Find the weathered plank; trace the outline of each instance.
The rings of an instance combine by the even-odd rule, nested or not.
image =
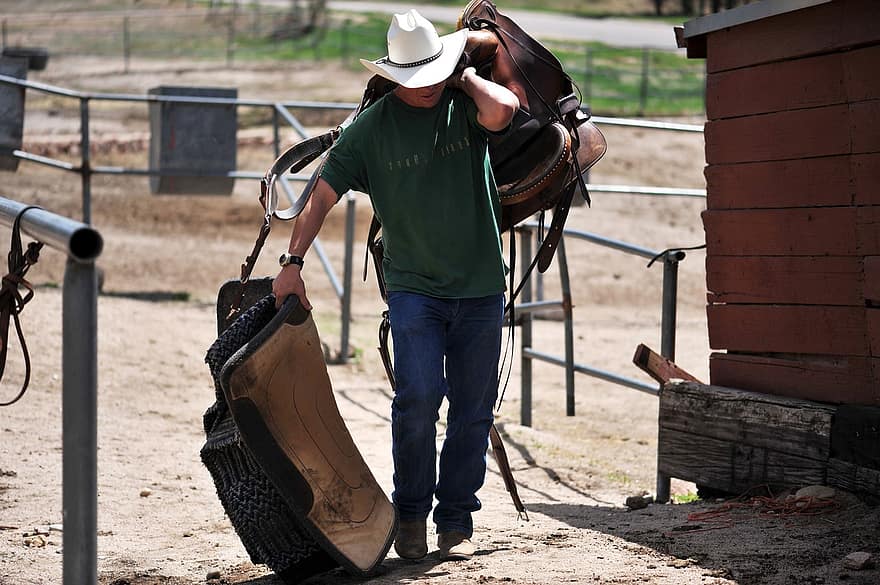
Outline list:
[[[831,456],[858,465],[880,470],[880,408],[847,404],[838,407],[831,430]]]
[[[856,172],[853,154],[828,157],[779,161],[716,165],[709,165],[704,172],[707,184],[707,209],[733,209],[842,206],[852,205],[856,194],[853,176]],[[866,175],[872,172],[871,164],[866,164],[858,170]]]
[[[781,160],[839,155],[852,153],[850,105],[838,105],[735,118],[708,121],[705,126],[706,161],[709,165],[732,163]]]
[[[855,493],[865,493],[880,497],[880,471],[860,466],[831,457],[828,462],[827,471],[827,484]]]
[[[871,153],[880,151],[880,100],[876,99],[880,96],[874,95],[875,99],[851,103],[849,118],[852,153]]]
[[[880,381],[877,376],[880,371],[880,359],[846,356],[777,356],[766,356],[729,353],[711,353],[709,362],[711,383],[715,385],[728,386],[756,392],[822,402],[873,405],[880,405]]]
[[[636,349],[633,359],[633,363],[649,375],[656,381],[662,384],[667,383],[672,379],[691,380],[689,381],[699,382],[699,380],[667,358],[655,352],[643,344],[639,344]]]
[[[880,38],[880,31],[877,26],[877,5],[875,0],[836,0],[831,2],[770,17],[709,33],[706,40],[707,70],[713,72],[814,54],[828,53],[847,48],[875,44]]]
[[[712,210],[702,211],[702,219],[706,235],[707,253],[711,255],[764,256],[788,255],[793,256],[853,256],[880,255],[880,206],[861,207],[835,207],[792,209]]]
[[[763,485],[786,486],[799,486],[826,483],[826,462],[749,445],[747,438],[737,441],[722,440],[672,429],[660,426],[658,437],[658,472],[673,477],[732,493],[743,493],[752,488]]]
[[[866,256],[863,260],[863,290],[862,295],[865,300],[874,305],[880,305],[880,256]]]
[[[880,96],[880,78],[876,75],[877,65],[880,60],[880,45],[855,50],[769,63],[709,74],[706,81],[706,102],[707,116],[710,120],[832,105],[867,100]]]
[[[799,256],[718,256],[709,254],[706,258],[706,280],[708,292],[707,298],[710,303],[766,303],[842,305],[862,306],[864,302],[862,291],[862,260],[854,256],[827,256],[823,257]],[[880,293],[880,260],[877,264],[877,285]]]
[[[871,356],[866,319],[866,309],[857,307],[795,305],[709,305],[707,309],[710,348],[755,353],[791,353],[854,356]]]
[[[855,195],[854,203],[857,205],[876,205],[880,204],[880,189],[877,188],[880,183],[880,154],[872,154],[856,155],[852,157],[852,182]]]
[[[848,102],[845,81],[844,54],[836,53],[829,55],[778,62],[708,74],[706,81],[706,110],[708,119],[713,120],[732,117],[838,104]]]
[[[742,442],[749,446],[816,459],[827,459],[830,448],[830,437],[834,408],[813,402],[785,398],[713,385],[709,386],[693,382],[666,384],[660,394],[659,423],[661,427],[732,442]]]

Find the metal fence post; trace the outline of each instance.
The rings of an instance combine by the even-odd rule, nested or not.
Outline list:
[[[587,45],[586,50],[586,58],[584,98],[587,104],[591,103],[593,75],[593,49]]]
[[[532,363],[531,358],[527,356],[525,351],[522,351],[521,360],[521,424],[528,427],[532,426]],[[521,316],[521,351],[532,347],[532,317],[530,312],[524,312]],[[525,229],[521,231],[521,245],[522,249],[521,258],[528,259],[532,258],[532,250],[531,241],[532,235],[530,230]],[[521,299],[524,304],[532,301],[531,278],[524,285],[521,291]],[[522,262],[522,276],[527,273],[529,261]],[[510,237],[515,238],[515,233]],[[511,319],[515,316],[512,312]]]
[[[124,72],[129,73],[129,67],[131,50],[130,33],[130,26],[129,17],[125,16],[123,19],[123,43],[124,65]]]
[[[649,88],[649,70],[650,52],[648,48],[643,48],[642,53],[642,64],[639,107],[639,115],[644,116],[646,111]]]
[[[63,421],[63,584],[68,585],[92,585],[97,583],[97,310],[97,279],[94,262],[82,263],[68,258],[65,272],[63,294],[63,365],[62,415]]]
[[[227,67],[231,67],[233,63],[234,57],[235,26],[235,12],[233,12],[227,22],[227,39],[226,62]]]
[[[349,347],[351,312],[351,302],[353,267],[353,251],[356,214],[355,209],[356,200],[354,194],[349,192],[347,196],[346,207],[345,242],[345,250],[343,274],[343,292],[341,302],[341,329],[339,363],[343,364],[347,363],[349,354]]]
[[[562,296],[562,307],[564,315],[565,362],[566,400],[566,416],[575,416],[574,335],[573,331],[572,302],[564,234],[558,242],[557,254],[560,276],[560,284]]]
[[[90,158],[89,109],[89,99],[83,96],[80,100],[81,134],[81,179],[82,191],[83,223],[91,224],[91,178],[92,172]]]
[[[684,258],[684,251],[668,251],[663,258],[663,285],[661,319],[661,355],[674,361],[675,357],[676,324],[677,312],[677,287],[679,262]],[[656,501],[663,504],[669,500],[671,479],[667,474],[661,473],[658,469],[656,481]],[[657,462],[660,458],[658,453]]]

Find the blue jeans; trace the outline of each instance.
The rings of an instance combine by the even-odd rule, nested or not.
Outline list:
[[[427,519],[435,496],[438,501],[433,516],[438,532],[459,531],[470,537],[473,531],[472,514],[482,507],[476,493],[484,483],[489,430],[493,421],[493,408],[497,395],[497,376],[504,302],[504,294],[472,299],[441,299],[408,292],[392,291],[387,294],[392,335],[396,384],[392,408],[392,450],[394,465],[394,490],[392,497],[402,521]],[[438,479],[436,459],[436,425],[444,395],[449,399],[446,434],[440,456]]]

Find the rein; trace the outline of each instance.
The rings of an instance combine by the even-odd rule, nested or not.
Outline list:
[[[22,251],[20,228],[21,218],[26,211],[40,207],[34,206],[27,206],[18,213],[13,223],[11,247],[8,257],[8,273],[2,277],[2,285],[0,285],[0,381],[4,375],[8,348],[10,317],[14,323],[18,339],[21,346],[25,368],[24,380],[18,394],[9,401],[0,402],[0,406],[8,406],[17,402],[24,394],[30,382],[31,366],[29,354],[21,326],[19,316],[25,305],[33,298],[34,292],[33,286],[24,278],[30,267],[37,263],[43,242],[30,242],[26,250]],[[18,288],[23,287],[27,292],[23,297]]]

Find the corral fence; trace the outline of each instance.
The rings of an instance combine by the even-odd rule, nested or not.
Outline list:
[[[96,559],[97,547],[97,300],[98,288],[95,262],[103,247],[103,240],[99,232],[86,224],[0,196],[0,222],[11,228],[18,217],[21,232],[67,256],[63,285],[62,316],[62,499],[64,524],[63,539],[63,578],[65,585],[97,583]]]
[[[0,19],[0,43],[4,48],[42,47],[51,55],[118,58],[126,73],[143,61],[186,59],[218,61],[231,68],[239,60],[336,59],[359,70],[358,57],[377,56],[385,53],[386,16],[375,17],[330,11],[316,26],[301,22],[304,16],[254,2],[209,9],[197,6],[187,9],[45,14],[23,14]],[[624,116],[658,114],[701,114],[704,110],[704,62],[686,59],[675,52],[653,49],[617,48],[594,44],[547,41],[545,45],[558,57],[594,111]],[[301,30],[300,34],[291,34],[290,30]]]
[[[557,252],[562,292],[560,300],[542,299],[541,275],[534,275],[523,291],[520,304],[516,307],[521,327],[522,390],[521,423],[531,426],[531,361],[544,361],[564,368],[566,380],[566,413],[574,416],[574,374],[581,373],[613,383],[657,395],[659,387],[574,361],[572,306],[564,241],[582,241],[649,259],[662,261],[661,354],[673,360],[675,355],[675,340],[678,264],[686,257],[683,250],[655,251],[595,234],[566,229]],[[17,149],[0,153],[4,157],[43,165],[79,174],[82,180],[83,212],[84,221],[88,222],[91,214],[90,182],[93,174],[126,175],[152,177],[173,176],[205,176],[257,180],[264,178],[264,172],[239,170],[225,172],[191,168],[177,168],[172,172],[158,168],[136,169],[93,165],[90,160],[90,107],[99,101],[203,105],[207,106],[256,107],[269,108],[273,112],[274,146],[276,153],[280,150],[280,125],[287,124],[305,139],[307,132],[290,110],[295,108],[353,110],[357,104],[305,102],[276,103],[232,98],[186,97],[163,95],[127,95],[80,92],[0,75],[0,87],[8,85],[74,99],[79,102],[81,130],[80,165],[36,155]],[[355,197],[350,192],[346,198],[345,247],[343,275],[341,280],[324,252],[319,239],[315,240],[314,249],[340,301],[341,327],[339,362],[345,363],[348,353],[354,254]],[[554,356],[532,347],[531,320],[533,314],[561,308],[564,314],[565,356]],[[652,196],[705,197],[705,190],[631,185],[607,185],[588,183],[589,191]],[[702,132],[702,126],[664,122],[593,116],[598,125],[616,125],[655,130],[683,132]],[[532,242],[540,243],[540,227],[528,221],[517,230],[521,237],[524,257],[530,257]],[[309,174],[281,176],[283,191],[291,203],[297,198],[289,181],[305,182]],[[669,479],[658,476],[657,501],[666,501],[669,494]]]

